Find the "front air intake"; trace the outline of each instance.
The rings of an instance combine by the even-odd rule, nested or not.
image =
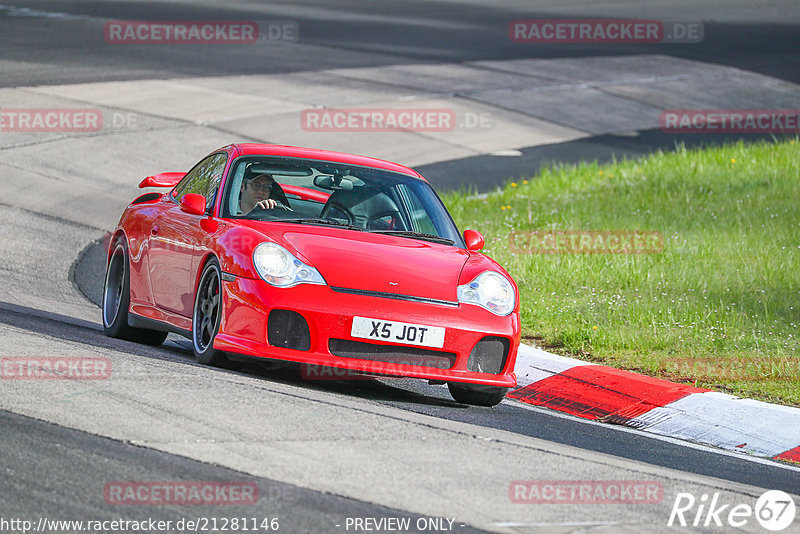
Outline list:
[[[470,354],[467,364],[467,370],[474,372],[495,374],[499,374],[505,366],[509,351],[510,345],[508,338],[488,336],[483,338],[475,345]]]
[[[288,310],[272,310],[268,317],[268,324],[267,331],[269,344],[276,347],[286,348],[296,350],[306,351],[310,349],[310,335],[308,323],[299,313]]]
[[[439,369],[450,369],[456,363],[456,353],[437,351],[414,347],[376,344],[351,340],[337,339],[329,339],[329,350],[334,355],[340,357],[375,361],[398,365],[406,365],[416,367],[425,367]]]

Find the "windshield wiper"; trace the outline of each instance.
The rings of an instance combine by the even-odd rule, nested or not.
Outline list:
[[[374,230],[370,232],[372,233],[385,234],[413,238],[449,245],[454,245],[455,241],[435,235],[411,231],[393,230]]]
[[[302,224],[325,225],[329,225],[347,229],[362,231],[365,230],[360,227],[341,222],[335,220],[319,218],[294,218],[292,219],[276,219],[269,221],[272,222],[293,223]]]

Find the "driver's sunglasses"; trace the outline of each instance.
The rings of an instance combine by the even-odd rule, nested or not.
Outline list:
[[[253,181],[248,182],[249,186],[255,190],[263,192],[268,192],[271,190],[273,182],[268,182],[258,181],[260,182]]]

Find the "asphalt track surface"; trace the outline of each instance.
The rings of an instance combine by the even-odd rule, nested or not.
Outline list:
[[[337,525],[345,525],[347,517],[381,517],[408,518],[412,527],[409,532],[425,532],[414,527],[417,517],[409,513],[310,490],[279,482],[233,472],[227,469],[170,455],[46,423],[0,410],[0,426],[14,431],[0,433],[0,449],[3,458],[14,458],[14,463],[6,467],[4,488],[0,498],[0,506],[5,513],[13,510],[15,516],[48,518],[53,520],[81,517],[102,521],[118,520],[121,516],[102,499],[98,499],[99,489],[111,481],[143,480],[202,481],[228,481],[233,479],[258,486],[259,499],[255,505],[232,505],[209,507],[162,505],[147,507],[134,507],[124,515],[128,521],[146,521],[151,518],[176,523],[182,519],[227,518],[258,517],[259,521],[276,518],[287,528],[297,532],[322,532],[335,530]],[[467,533],[481,531],[465,525],[458,530]]]
[[[335,67],[530,57],[532,51],[502,39],[509,19],[601,16],[665,18],[671,10],[648,3],[580,4],[542,3],[539,7],[453,2],[358,2],[232,3],[222,7],[210,2],[14,2],[0,7],[0,87],[92,81],[305,71]],[[360,500],[308,489],[108,438],[7,412],[0,412],[0,457],[4,458],[4,483],[0,495],[1,515],[106,518],[118,512],[99,501],[97,488],[109,480],[253,480],[270,499],[261,503],[258,516],[278,515],[297,532],[329,531],[345,517],[374,516],[410,517],[408,513]],[[529,408],[507,402],[493,409],[467,408],[453,403],[445,389],[410,380],[373,380],[356,383],[304,383],[294,367],[268,372],[250,364],[231,370],[212,370],[221,376],[242,376],[291,387],[312,398],[318,393],[517,434],[642,463],[763,488],[799,491],[800,473],[771,462],[759,462]],[[743,2],[736,11],[728,3],[713,2],[698,6],[691,2],[680,6],[681,20],[708,20],[702,45],[658,45],[658,53],[738,67],[795,82],[800,81],[797,7],[781,3],[758,6]],[[260,48],[256,58],[251,47],[153,47],[110,48],[82,37],[111,19],[189,20],[194,19],[290,19],[299,23],[306,47],[291,56],[271,47]],[[465,167],[485,166],[488,176],[507,178],[549,162],[604,159],[670,148],[676,140],[658,132],[645,132],[637,138],[606,136],[524,150],[521,158],[482,158],[429,165],[420,169],[426,176],[439,176],[445,188],[447,176]],[[105,349],[179,367],[196,367],[184,341],[176,337],[159,349],[106,339],[97,324],[52,311],[45,306],[21,306],[4,301],[0,305],[0,325],[34,336]],[[97,243],[76,255],[71,279],[90,300],[96,300],[103,267]],[[536,47],[537,58],[651,53],[656,45],[612,46],[560,46]],[[181,518],[198,511],[169,507],[126,510],[127,517]],[[240,509],[207,510],[208,515],[237,515]],[[6,342],[0,353],[13,354],[14,342]],[[691,142],[702,145],[712,139],[701,136]],[[784,17],[775,16],[776,10],[795,10]]]
[[[542,2],[412,1],[373,2],[353,0],[278,2],[227,2],[223,5],[209,1],[154,2],[77,0],[64,2],[30,1],[3,1],[7,9],[0,8],[1,86],[9,86],[186,76],[294,72],[327,68],[429,62],[454,62],[494,59],[569,57],[659,53],[742,68],[795,82],[800,81],[797,59],[800,36],[797,31],[798,7],[795,2],[656,2],[634,1],[612,2]],[[101,33],[93,31],[108,20],[290,20],[298,23],[305,50],[286,55],[280,48],[263,48],[256,53],[249,46],[217,47],[106,47]],[[527,46],[509,42],[507,28],[511,19],[562,18],[646,18],[663,20],[704,21],[704,38],[701,44],[555,45]],[[48,13],[48,18],[24,17],[10,6]]]

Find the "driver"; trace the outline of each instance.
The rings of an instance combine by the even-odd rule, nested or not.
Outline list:
[[[280,208],[289,209],[281,201],[270,197],[273,193],[273,186],[275,182],[273,178],[270,174],[261,174],[243,182],[239,203],[241,212],[246,214],[256,209],[271,209]]]

